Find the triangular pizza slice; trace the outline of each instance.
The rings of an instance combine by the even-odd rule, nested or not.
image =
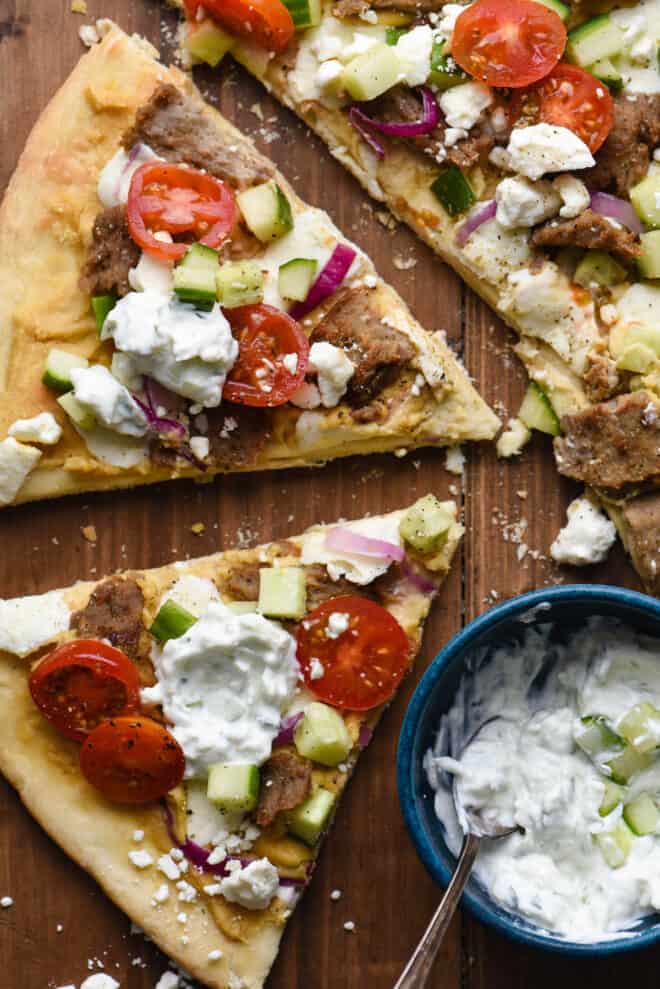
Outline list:
[[[310,530],[303,535],[251,549],[233,550],[152,570],[132,571],[36,596],[0,601],[0,768],[32,814],[60,846],[98,881],[118,906],[179,965],[212,989],[260,989],[274,960],[285,923],[310,880],[321,840],[330,825],[340,796],[385,707],[412,664],[421,642],[424,621],[461,537],[455,504],[427,495],[405,510]]]

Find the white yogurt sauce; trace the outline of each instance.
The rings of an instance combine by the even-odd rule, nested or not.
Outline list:
[[[608,866],[593,836],[611,830],[622,815],[621,804],[604,819],[598,812],[605,788],[605,775],[575,746],[574,735],[586,715],[603,715],[615,726],[632,707],[644,701],[660,703],[660,641],[640,636],[615,622],[597,618],[567,640],[549,626],[528,629],[521,644],[506,644],[490,655],[476,656],[459,688],[453,708],[443,718],[434,748],[426,753],[424,765],[435,795],[435,808],[453,852],[457,852],[463,839],[451,793],[452,774],[457,774],[462,804],[505,826],[519,825],[525,832],[483,844],[474,870],[477,878],[501,904],[543,928],[576,941],[592,941],[610,937],[660,906],[660,835],[634,836],[630,856],[621,868]],[[642,793],[660,793],[660,758],[628,782],[626,801]]]

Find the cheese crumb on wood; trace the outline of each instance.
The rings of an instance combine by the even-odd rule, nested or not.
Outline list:
[[[191,529],[192,533],[196,535],[200,535],[204,533],[205,529],[205,524],[201,522],[198,522],[191,525]]]
[[[80,14],[85,15],[87,12],[87,4],[86,0],[71,0],[71,4],[70,6],[71,12]]]

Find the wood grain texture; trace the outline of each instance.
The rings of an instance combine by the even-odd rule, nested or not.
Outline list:
[[[520,460],[499,465],[491,448],[468,449],[464,494],[460,478],[445,473],[444,454],[426,450],[401,459],[382,457],[338,462],[316,472],[299,471],[221,479],[213,485],[174,484],[122,494],[91,496],[11,510],[0,514],[0,597],[32,593],[126,567],[148,567],[242,543],[286,536],[314,522],[393,509],[428,491],[463,499],[468,534],[428,625],[417,674],[460,626],[497,600],[562,579],[608,580],[639,586],[620,550],[596,571],[560,574],[544,558],[575,489],[555,476],[548,442],[538,437]],[[441,894],[424,872],[406,836],[396,796],[394,765],[398,729],[416,677],[410,680],[389,710],[350,787],[310,889],[287,932],[268,989],[390,989]],[[237,68],[224,68],[221,73],[201,72],[198,79],[206,95],[259,143],[309,201],[326,208],[343,230],[371,254],[381,274],[395,285],[424,326],[445,329],[486,398],[505,414],[515,413],[525,385],[520,367],[507,350],[507,332],[492,314],[407,230],[386,228],[387,214],[374,206],[314,137]],[[8,785],[0,784],[0,896],[12,895],[14,907],[0,911],[0,988],[36,989],[80,983],[98,961],[128,989],[152,989],[167,960],[130,929],[127,921],[33,823]],[[81,24],[103,15],[163,46],[171,38],[176,19],[153,0],[88,0],[88,17],[71,14],[69,0],[0,0],[0,187],[5,187],[29,130],[41,109],[83,52],[76,33]],[[433,984],[438,989],[526,989],[530,986],[582,989],[586,981],[613,988],[627,979],[643,989],[657,984],[658,951],[590,966],[517,948],[464,916],[456,919],[436,966]],[[86,542],[80,527],[94,524],[98,542]],[[203,536],[192,535],[192,523],[205,522]],[[356,934],[343,931],[345,920],[355,921]],[[333,888],[344,892],[337,903],[329,898]]]

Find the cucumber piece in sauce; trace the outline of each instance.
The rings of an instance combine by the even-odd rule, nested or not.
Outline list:
[[[476,197],[467,179],[459,168],[454,165],[449,165],[434,181],[431,186],[431,190],[449,215],[453,217],[463,213],[476,202]]]
[[[609,770],[611,775],[611,779],[616,783],[625,784],[635,775],[648,767],[653,760],[651,754],[640,752],[631,745],[626,745],[622,752],[610,760],[605,764]]]
[[[253,261],[227,262],[221,266],[216,275],[216,283],[218,298],[224,308],[231,308],[259,303],[263,300],[265,278],[262,270],[257,262]]]
[[[636,749],[641,752],[649,752],[660,746],[660,710],[648,702],[641,702],[629,710],[620,721],[617,727],[620,735]]]
[[[303,617],[306,612],[306,585],[305,570],[300,567],[274,567],[259,568],[259,611],[264,615],[277,618],[288,618],[295,619]]]
[[[296,727],[294,735],[295,747],[303,757],[333,768],[345,760],[353,747],[352,739],[341,714],[331,707],[320,702],[312,702],[306,708],[303,717]]]
[[[583,752],[595,762],[600,757],[624,749],[625,745],[623,740],[608,724],[605,718],[601,716],[588,716],[581,719],[581,725],[574,735],[574,741]]]
[[[285,299],[301,302],[305,300],[315,279],[318,266],[318,261],[314,259],[295,258],[280,266],[278,274],[278,286],[280,295]]]
[[[533,381],[529,384],[517,417],[530,429],[540,431],[553,436],[558,436],[560,432],[560,424],[557,416],[548,397],[536,382]]]
[[[289,201],[277,183],[273,179],[269,181],[246,190],[235,197],[247,226],[257,238],[264,243],[277,239],[293,229],[294,224],[292,211]]]
[[[622,867],[627,860],[633,845],[634,837],[628,826],[623,820],[619,820],[616,826],[609,831],[594,835],[594,840],[608,865],[614,869]]]
[[[288,830],[310,847],[316,845],[327,827],[336,802],[336,795],[320,786],[311,796],[294,810],[286,815]]]
[[[566,58],[584,68],[604,59],[620,54],[623,48],[624,36],[620,28],[613,22],[608,14],[602,14],[592,18],[569,32],[566,50]]]
[[[214,764],[209,769],[207,792],[208,799],[222,811],[227,813],[236,812],[248,813],[257,806],[260,784],[259,768],[255,765],[225,764]]]
[[[174,271],[174,290],[180,301],[192,304],[197,308],[211,311],[217,300],[216,278],[219,266],[219,259],[217,250],[195,242],[187,251],[181,262]]]
[[[180,637],[197,621],[196,617],[172,599],[168,599],[160,608],[150,629],[151,634],[161,642]]]
[[[85,368],[89,367],[89,361],[84,357],[56,348],[52,348],[47,356],[42,377],[43,384],[59,392],[65,393],[72,390],[73,386],[70,376],[71,370],[75,368]]]
[[[602,799],[599,807],[598,812],[601,817],[606,817],[620,804],[624,801],[626,794],[625,788],[615,783],[610,780],[606,780]]]
[[[642,793],[624,806],[622,814],[624,820],[634,834],[640,836],[655,833],[660,822],[660,814],[654,801],[648,793]]]

